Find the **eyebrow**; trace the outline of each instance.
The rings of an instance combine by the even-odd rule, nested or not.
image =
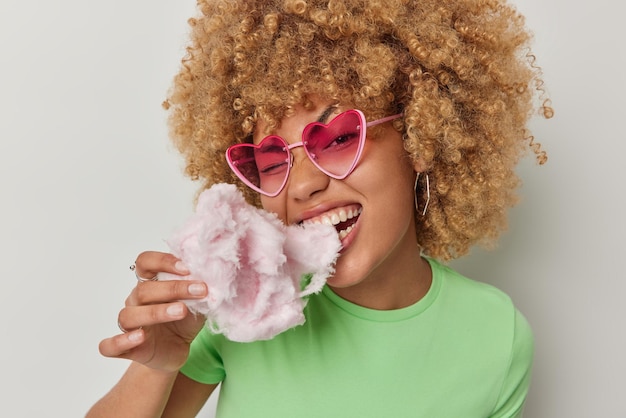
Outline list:
[[[324,110],[324,111],[317,120],[317,122],[324,123],[326,122],[328,118],[337,108],[337,106],[336,105],[332,105]]]
[[[317,122],[322,123],[326,123],[326,122],[328,118],[338,107],[337,105],[331,105],[323,111],[321,115],[318,117]],[[245,142],[254,143],[253,137],[254,138],[253,134],[251,134],[246,138]]]

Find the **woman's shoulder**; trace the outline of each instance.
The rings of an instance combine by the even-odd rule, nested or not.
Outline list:
[[[531,368],[534,351],[534,337],[531,326],[521,311],[517,308],[509,295],[493,285],[468,278],[450,267],[433,260],[429,260],[433,269],[433,278],[440,281],[440,290],[437,303],[433,305],[437,311],[438,322],[448,324],[448,328],[456,335],[464,335],[464,348],[470,350],[472,346],[492,361],[499,359],[500,364],[508,370],[508,378],[519,379],[524,378]]]
[[[493,285],[474,278],[469,278],[451,267],[433,259],[428,259],[433,273],[433,282],[439,282],[443,296],[458,299],[456,303],[469,304],[475,308],[482,307],[483,310],[492,309],[508,311],[515,308],[514,304],[510,296],[500,289]]]
[[[450,320],[474,325],[473,329],[484,329],[487,333],[500,335],[511,340],[525,340],[532,344],[532,330],[527,320],[509,295],[494,285],[471,278],[465,276],[456,270],[435,260],[429,259],[433,273],[433,281],[439,281],[440,289],[437,302],[438,308],[444,316],[449,316]]]

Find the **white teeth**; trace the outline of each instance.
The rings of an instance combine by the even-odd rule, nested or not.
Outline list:
[[[339,236],[340,241],[341,240],[347,236],[351,231],[353,228],[352,224],[351,226],[350,226],[344,230],[340,231],[338,236]]]
[[[362,207],[357,209],[340,209],[339,211],[325,214],[320,217],[314,219],[310,219],[304,222],[306,223],[317,224],[323,224],[333,226],[335,226],[342,222],[344,222],[357,216],[362,212]],[[340,231],[340,238],[344,237],[351,231],[352,227],[348,227],[347,229]]]

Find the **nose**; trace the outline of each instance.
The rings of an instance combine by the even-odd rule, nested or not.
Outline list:
[[[317,168],[309,158],[302,147],[298,147],[291,150],[293,158],[293,164],[290,171],[288,182],[286,186],[289,198],[303,201],[308,199],[317,193],[327,188],[330,181],[330,177]]]

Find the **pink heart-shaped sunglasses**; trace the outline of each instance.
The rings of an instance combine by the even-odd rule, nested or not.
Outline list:
[[[259,144],[242,143],[230,146],[226,152],[226,158],[230,167],[240,180],[254,190],[266,196],[273,197],[279,194],[286,184],[293,162],[292,148],[303,147],[307,156],[320,171],[335,179],[344,179],[354,170],[362,153],[366,137],[366,128],[399,118],[403,114],[397,114],[367,123],[364,115],[360,110],[352,109],[341,113],[328,123],[314,122],[307,125],[303,130],[302,141],[289,145],[282,137],[275,135],[266,136]]]

